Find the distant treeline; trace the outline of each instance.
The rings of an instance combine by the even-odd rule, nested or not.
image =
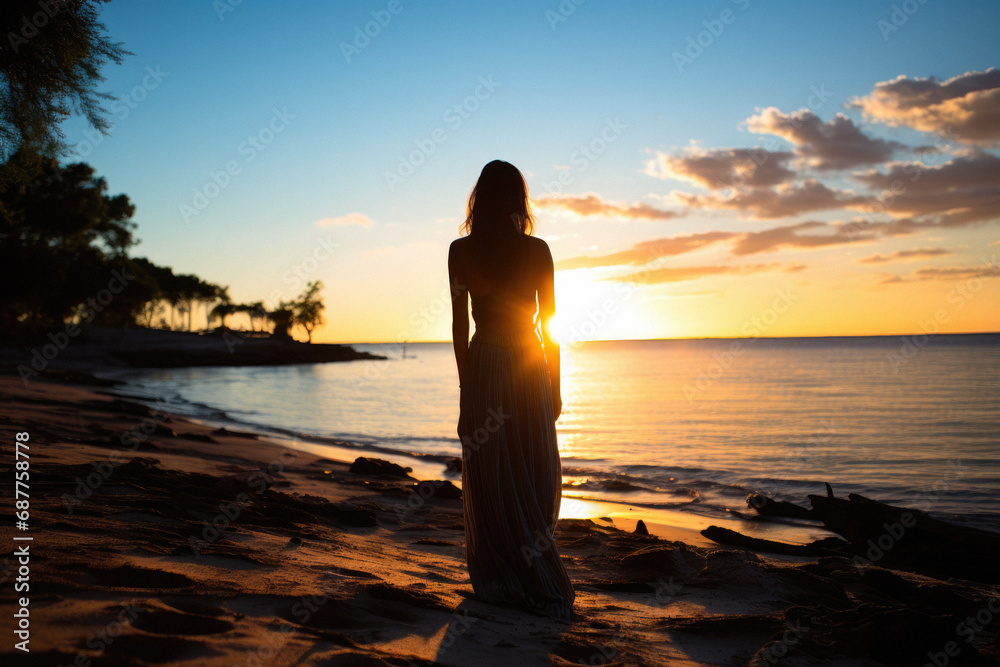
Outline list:
[[[95,175],[93,168],[83,163],[60,166],[55,160],[33,164],[30,177],[12,178],[0,184],[0,337],[9,342],[27,342],[61,328],[69,321],[115,327],[139,326],[191,330],[195,310],[204,309],[205,322],[226,326],[228,317],[244,312],[252,330],[271,331],[276,336],[289,338],[292,327],[300,326],[311,340],[312,330],[323,322],[319,280],[311,283],[295,301],[283,301],[270,311],[262,303],[232,304],[226,286],[216,285],[191,274],[175,274],[171,268],[157,265],[145,257],[130,257],[128,253],[137,243],[133,218],[135,207],[125,194],[108,195],[106,180]]]

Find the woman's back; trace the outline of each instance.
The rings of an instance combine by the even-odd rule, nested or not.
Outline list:
[[[544,260],[549,250],[543,240],[522,235],[517,246],[507,249],[507,253],[498,257],[494,250],[470,237],[459,239],[455,243],[459,261],[472,302],[472,312],[477,331],[516,332],[534,329],[536,320],[537,306],[536,295],[540,287],[544,269]]]

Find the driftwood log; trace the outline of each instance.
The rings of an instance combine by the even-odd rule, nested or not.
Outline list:
[[[835,498],[828,484],[827,496],[808,495],[812,508],[771,500],[755,494],[748,498],[748,505],[762,517],[779,517],[816,520],[844,539],[828,538],[806,545],[796,545],[750,537],[713,525],[701,532],[705,537],[719,543],[767,553],[808,556],[840,555],[849,557],[860,566],[876,565],[915,572],[941,578],[955,577],[986,583],[1000,583],[1000,533],[956,525],[931,517],[919,510],[889,505],[855,494],[850,494],[847,499]]]

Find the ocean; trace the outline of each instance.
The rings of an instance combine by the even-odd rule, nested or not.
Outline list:
[[[746,498],[752,491],[808,506],[807,494],[824,494],[827,482],[839,498],[854,492],[887,503],[919,509],[955,523],[1000,531],[1000,334],[969,335],[587,342],[563,347],[563,413],[557,425],[564,477],[564,497],[607,501],[645,512],[680,512],[699,519],[693,525],[732,525],[732,510],[747,511]],[[378,456],[412,466],[419,478],[445,478],[443,459],[462,454],[456,431],[459,391],[451,343],[410,344],[404,350],[397,344],[353,345],[357,349],[387,356],[387,360],[271,367],[209,368],[130,371],[115,374],[128,383],[121,391],[159,407],[207,422],[264,433],[297,447],[343,460],[377,450]],[[573,505],[564,499],[564,517]]]

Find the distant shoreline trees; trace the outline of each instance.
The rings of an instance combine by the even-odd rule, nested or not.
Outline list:
[[[253,332],[270,330],[273,337],[291,339],[291,330],[301,327],[310,343],[315,329],[323,323],[322,282],[312,281],[296,300],[282,302],[269,312],[262,302],[232,304],[228,287],[216,285],[192,274],[175,274],[172,268],[157,265],[145,257],[130,257],[127,252],[139,243],[133,234],[136,226],[132,219],[136,209],[125,194],[107,195],[107,184],[89,165],[78,163],[61,167],[53,163],[43,163],[35,168],[34,178],[26,183],[9,181],[0,186],[0,332],[0,338],[13,342],[31,340],[72,322],[125,328],[135,326],[195,332],[194,315],[203,311],[207,330],[217,318],[222,328],[228,329],[227,318],[244,313]]]

